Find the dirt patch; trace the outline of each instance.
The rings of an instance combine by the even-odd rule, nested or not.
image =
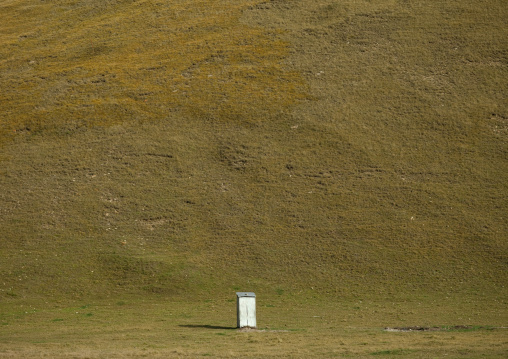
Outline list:
[[[390,332],[403,332],[424,331],[462,331],[483,330],[504,329],[507,327],[494,327],[482,326],[460,325],[455,326],[435,327],[423,327],[419,326],[405,327],[387,327],[383,330]]]

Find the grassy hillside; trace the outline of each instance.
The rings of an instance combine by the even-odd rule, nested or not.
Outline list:
[[[329,1],[185,0],[166,2],[151,0],[69,0],[54,2],[14,0],[0,2],[0,126],[1,130],[0,197],[0,299],[11,302],[39,298],[49,301],[124,295],[211,296],[229,296],[236,290],[251,290],[268,295],[299,294],[305,298],[336,295],[393,298],[448,296],[496,301],[506,297],[508,238],[508,195],[507,9],[503,1]]]

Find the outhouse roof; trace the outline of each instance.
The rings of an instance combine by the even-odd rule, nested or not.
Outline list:
[[[236,292],[237,297],[256,297],[255,293],[251,292]]]

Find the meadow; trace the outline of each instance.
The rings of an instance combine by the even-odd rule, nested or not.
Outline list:
[[[503,1],[303,0],[177,0],[64,0],[57,2],[10,0],[0,3],[0,357],[64,357],[89,358],[140,357],[187,357],[504,358],[508,353],[507,273],[508,255],[508,100],[508,9]],[[255,291],[258,298],[258,332],[236,330],[235,291]]]

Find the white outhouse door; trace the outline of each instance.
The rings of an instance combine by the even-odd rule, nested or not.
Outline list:
[[[237,292],[237,327],[241,328],[245,327],[256,328],[256,298],[254,293],[250,292]]]

